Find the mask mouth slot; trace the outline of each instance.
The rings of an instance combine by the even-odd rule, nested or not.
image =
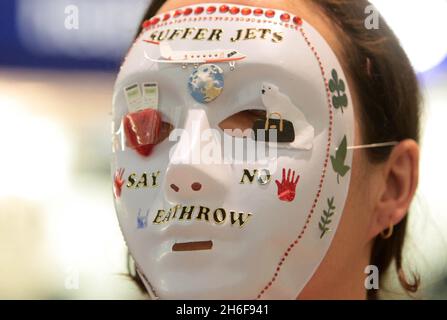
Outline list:
[[[192,242],[176,243],[172,246],[172,250],[173,252],[184,251],[196,251],[211,250],[213,246],[213,242],[211,241],[195,241],[197,242]]]

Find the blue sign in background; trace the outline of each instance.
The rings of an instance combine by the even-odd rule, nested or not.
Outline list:
[[[78,69],[113,71],[117,70],[123,57],[132,41],[141,18],[150,0],[128,0],[124,1],[114,0],[103,1],[99,0],[33,0],[2,0],[0,4],[0,66],[61,69]],[[73,13],[72,7],[76,9],[80,27],[76,30],[66,28],[65,24]]]

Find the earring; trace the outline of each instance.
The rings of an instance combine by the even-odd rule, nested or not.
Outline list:
[[[385,234],[385,230],[380,233],[380,234],[383,240],[384,238],[385,240],[390,238],[391,237],[393,233],[394,225],[391,223],[389,228],[387,230]]]

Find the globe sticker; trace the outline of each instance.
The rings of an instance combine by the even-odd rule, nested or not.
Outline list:
[[[219,66],[212,64],[205,64],[200,66],[191,74],[189,78],[188,85],[189,91],[192,97],[198,102],[203,104],[211,102],[217,98],[221,93],[224,87],[224,81],[223,70]]]

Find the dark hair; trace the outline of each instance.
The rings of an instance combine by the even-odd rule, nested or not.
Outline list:
[[[401,141],[408,138],[419,142],[419,124],[421,96],[416,76],[408,58],[395,35],[382,17],[379,29],[367,30],[365,26],[365,8],[371,5],[368,0],[313,0],[312,3],[318,6],[327,17],[337,26],[339,39],[344,49],[342,63],[351,76],[360,104],[360,116],[362,120],[362,136],[365,144],[378,142]],[[381,272],[386,272],[394,260],[400,284],[409,294],[417,291],[420,281],[419,275],[412,274],[413,279],[412,284],[408,281],[402,267],[402,254],[407,224],[407,216],[394,226],[394,231],[391,237],[385,240],[378,236],[374,241],[371,256],[370,263],[378,267]],[[385,161],[391,153],[392,148],[377,148],[367,150],[368,159],[375,164]],[[167,0],[153,0],[144,16],[143,22],[154,16]],[[368,299],[377,299],[377,290],[368,290]],[[141,284],[141,280],[135,275],[134,279]],[[140,23],[138,33],[142,31]]]

